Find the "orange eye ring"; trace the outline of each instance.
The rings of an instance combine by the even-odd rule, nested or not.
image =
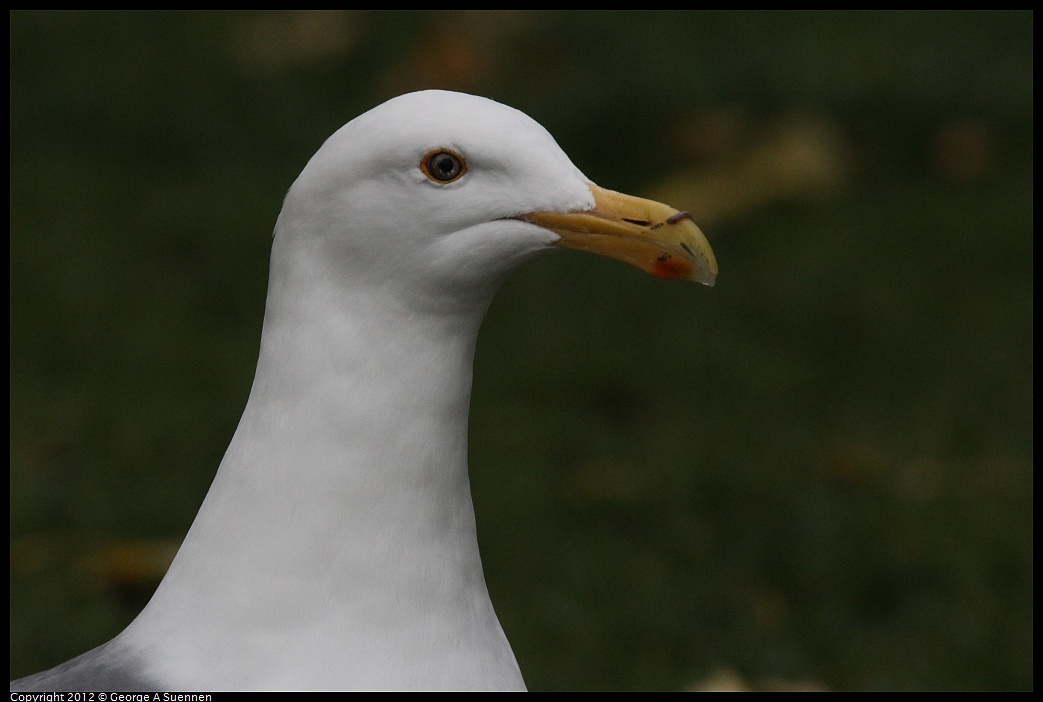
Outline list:
[[[427,153],[421,160],[420,167],[424,174],[432,181],[441,184],[447,184],[455,181],[462,177],[467,171],[467,166],[463,157],[450,149],[440,148]]]

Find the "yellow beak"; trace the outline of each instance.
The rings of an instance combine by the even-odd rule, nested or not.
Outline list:
[[[615,192],[590,184],[595,202],[595,209],[578,212],[536,212],[520,218],[555,232],[561,237],[558,246],[601,254],[633,265],[658,278],[691,280],[713,287],[718,270],[716,260],[708,241],[686,212],[680,212],[664,204]]]

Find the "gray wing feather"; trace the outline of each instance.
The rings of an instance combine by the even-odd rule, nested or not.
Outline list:
[[[12,681],[10,685],[10,691],[52,691],[56,692],[79,691],[152,691],[164,689],[159,682],[150,678],[142,672],[141,660],[135,653],[119,646],[111,641],[51,669]]]

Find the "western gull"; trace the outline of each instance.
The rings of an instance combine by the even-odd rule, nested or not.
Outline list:
[[[274,230],[267,299],[256,374],[246,408],[203,504],[169,570],[145,609],[114,639],[55,668],[11,682],[11,690],[524,690],[523,677],[490,601],[480,560],[467,470],[467,426],[473,359],[478,329],[493,295],[509,271],[539,253],[559,246],[599,253],[633,264],[659,278],[692,280],[713,286],[717,270],[711,247],[685,211],[597,187],[578,170],[545,129],[521,112],[485,98],[443,91],[422,91],[396,97],[350,121],[323,144],[289,190]]]

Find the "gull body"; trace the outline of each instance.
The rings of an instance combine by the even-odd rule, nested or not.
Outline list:
[[[14,682],[11,689],[38,690],[522,690],[525,683],[487,592],[478,548],[467,466],[467,423],[474,350],[479,326],[496,289],[511,270],[539,252],[562,246],[595,251],[641,266],[655,275],[712,282],[717,267],[702,235],[682,214],[659,205],[602,190],[586,179],[542,127],[519,111],[482,98],[437,90],[402,95],[356,118],[327,139],[289,190],[274,232],[268,294],[256,374],[246,408],[205,500],[165,578],[142,613],[115,639],[58,667]]]

